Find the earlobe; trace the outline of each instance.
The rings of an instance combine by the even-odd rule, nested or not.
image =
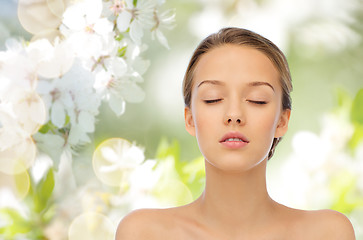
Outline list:
[[[185,119],[185,127],[187,131],[190,135],[195,136],[195,128],[192,112],[190,108],[189,107],[185,107],[184,115]]]
[[[275,133],[275,138],[279,138],[284,136],[288,129],[288,125],[291,113],[291,110],[289,109],[285,109],[281,114],[278,125],[277,126]]]

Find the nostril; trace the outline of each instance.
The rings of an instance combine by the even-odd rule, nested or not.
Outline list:
[[[229,118],[227,122],[230,123],[233,121],[230,119]]]
[[[241,123],[241,120],[239,119],[238,118],[236,122],[239,124]]]

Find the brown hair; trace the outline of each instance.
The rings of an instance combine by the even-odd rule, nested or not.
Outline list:
[[[210,35],[201,42],[195,50],[191,58],[184,77],[183,84],[183,92],[185,107],[191,107],[191,99],[194,73],[198,62],[202,55],[213,49],[226,44],[231,44],[250,47],[260,51],[268,57],[277,69],[280,75],[280,81],[282,89],[282,110],[291,109],[291,100],[290,93],[292,90],[292,84],[290,72],[287,61],[283,53],[274,43],[258,34],[248,30],[240,28],[223,28],[218,32]],[[275,148],[281,139],[282,138],[274,138],[268,157],[269,160],[273,156]]]

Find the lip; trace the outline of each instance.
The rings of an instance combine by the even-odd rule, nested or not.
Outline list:
[[[235,149],[242,148],[248,144],[249,142],[249,140],[242,134],[238,132],[229,132],[222,137],[219,142],[224,146],[228,148]],[[243,141],[225,141],[230,138],[238,138],[242,140]]]

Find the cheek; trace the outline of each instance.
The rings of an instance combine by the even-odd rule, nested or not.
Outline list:
[[[255,125],[256,131],[267,134],[269,135],[264,137],[273,138],[274,136],[278,121],[279,112],[277,107],[272,107],[270,108],[265,109],[265,111],[251,112],[250,115],[252,119],[250,119],[251,123],[254,122],[254,127]]]
[[[196,134],[199,135],[209,129],[213,121],[214,121],[215,116],[215,114],[213,119],[213,114],[212,114],[207,111],[203,111],[203,109],[201,108],[197,108],[194,114],[193,113],[194,117],[196,130]]]
[[[195,104],[194,107],[194,112],[193,112],[195,128],[196,139],[201,150],[203,152],[209,148],[213,141],[210,141],[210,138],[215,136],[216,125],[217,127],[218,125],[218,119],[221,115],[217,109],[216,107],[215,109],[207,108],[201,104],[204,104],[202,103],[200,104]]]

